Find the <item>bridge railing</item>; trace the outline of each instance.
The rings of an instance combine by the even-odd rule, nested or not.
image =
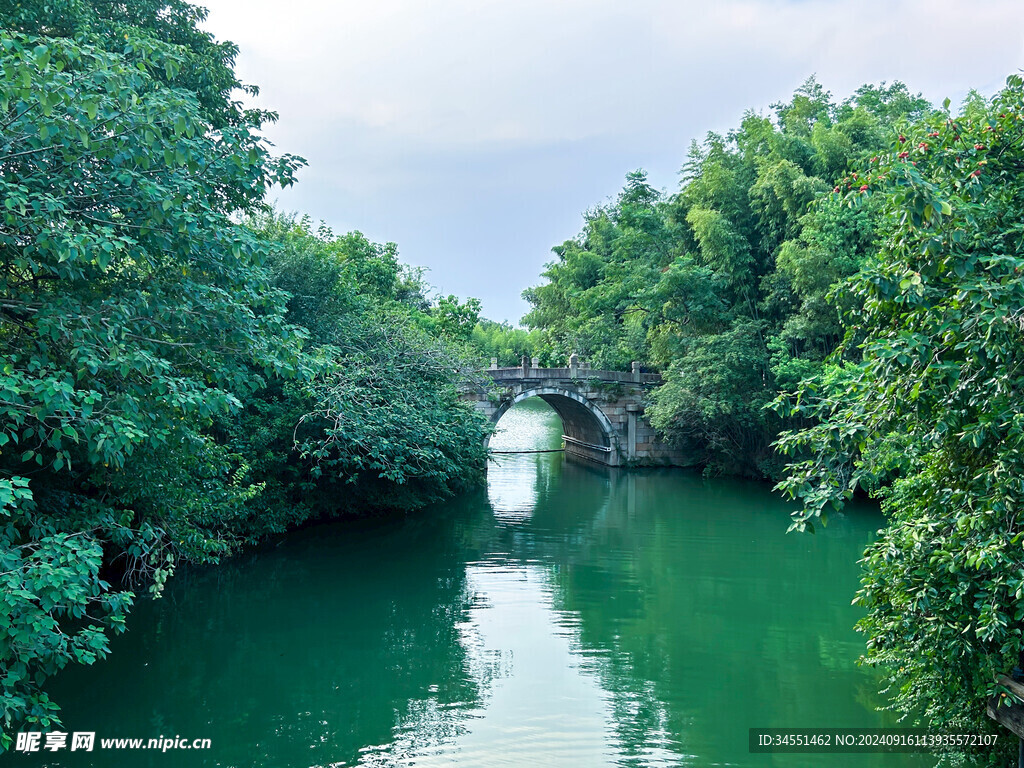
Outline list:
[[[550,379],[567,379],[583,381],[594,379],[606,382],[637,383],[655,385],[661,384],[661,374],[593,369],[581,367],[575,369],[567,368],[526,368],[525,367],[491,368],[479,372],[488,375],[497,382]]]

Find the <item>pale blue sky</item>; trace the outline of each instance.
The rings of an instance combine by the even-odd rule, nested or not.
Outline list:
[[[280,121],[266,132],[279,150],[302,155],[309,161],[294,189],[274,192],[280,208],[311,214],[339,232],[357,229],[376,241],[397,241],[404,262],[427,267],[437,292],[480,297],[486,317],[516,322],[528,307],[519,294],[536,283],[552,247],[580,231],[583,211],[617,194],[627,172],[643,167],[657,186],[674,191],[690,140],[737,125],[743,112],[783,100],[812,72],[836,97],[845,97],[861,83],[900,79],[936,103],[948,96],[957,101],[971,88],[994,93],[1008,74],[1024,67],[1024,4],[1018,0],[804,0],[798,3],[761,0],[348,0],[194,0],[210,9],[208,30],[241,46],[237,70],[243,80],[261,86],[259,105],[280,111]]]

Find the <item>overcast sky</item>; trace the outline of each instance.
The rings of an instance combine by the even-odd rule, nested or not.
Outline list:
[[[237,69],[243,81],[260,85],[259,105],[279,111],[281,120],[266,132],[279,151],[299,154],[309,160],[295,187],[273,193],[280,207],[324,220],[338,233],[358,229],[374,240],[398,242],[403,261],[429,268],[428,278],[438,292],[480,297],[487,318],[517,322],[527,308],[521,290],[536,283],[552,247],[580,231],[583,211],[617,194],[628,171],[643,167],[658,187],[673,191],[691,139],[736,126],[746,108],[765,111],[771,103],[784,100],[812,73],[837,97],[844,98],[862,83],[901,80],[936,103],[948,96],[957,103],[970,88],[995,93],[1007,75],[1024,67],[1024,2],[1020,0],[699,0],[289,0],[194,0],[209,8],[208,30],[241,46]]]

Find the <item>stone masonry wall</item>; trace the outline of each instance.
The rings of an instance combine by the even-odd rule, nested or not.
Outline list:
[[[658,375],[640,373],[637,365],[632,372],[597,371],[586,368],[546,369],[525,366],[511,369],[493,368],[486,373],[493,384],[484,378],[478,386],[464,392],[463,399],[474,403],[492,421],[496,421],[514,403],[533,395],[539,396],[551,405],[561,417],[566,436],[566,452],[569,456],[612,466],[693,466],[692,458],[661,441],[645,416],[644,410],[649,393],[661,381]]]

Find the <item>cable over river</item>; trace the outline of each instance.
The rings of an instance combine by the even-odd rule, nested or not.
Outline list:
[[[896,724],[879,711],[874,673],[855,665],[863,642],[851,627],[861,614],[850,603],[858,583],[857,559],[883,520],[874,506],[856,505],[815,536],[786,534],[788,506],[764,484],[702,477],[683,470],[622,471],[568,462],[560,452],[498,455],[481,492],[409,518],[329,524],[298,531],[217,567],[179,573],[161,600],[140,603],[106,661],[61,673],[50,694],[63,705],[64,730],[95,732],[97,737],[210,739],[210,749],[154,751],[128,749],[7,756],[11,765],[224,766],[474,766],[821,766],[914,766],[934,764],[929,756],[749,754],[749,727],[873,727]],[[553,450],[561,446],[561,423],[545,404],[527,400],[507,413],[490,445],[496,450]]]

